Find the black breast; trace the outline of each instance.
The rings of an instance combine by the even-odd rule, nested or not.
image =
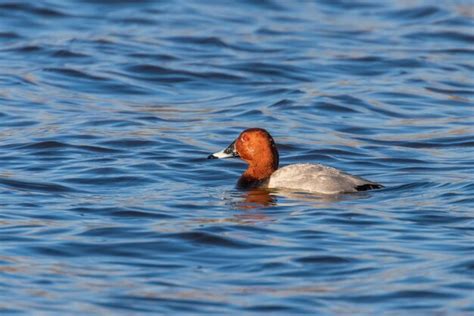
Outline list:
[[[241,189],[248,189],[261,187],[265,187],[268,183],[268,179],[259,180],[254,178],[249,177],[241,176],[238,181],[237,183],[237,187]]]

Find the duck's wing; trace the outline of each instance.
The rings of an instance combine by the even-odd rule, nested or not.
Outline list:
[[[293,164],[281,168],[274,172],[270,178],[268,184],[268,188],[283,188],[318,193],[329,194],[346,193],[369,190],[384,187],[378,184],[356,176],[351,175],[334,168],[318,164]]]

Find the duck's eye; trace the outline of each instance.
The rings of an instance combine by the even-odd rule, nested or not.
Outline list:
[[[245,134],[241,136],[241,141],[243,142],[247,142],[249,139],[248,135],[245,135]]]

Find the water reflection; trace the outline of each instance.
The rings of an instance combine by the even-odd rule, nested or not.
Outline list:
[[[233,206],[239,209],[246,210],[264,207],[269,207],[277,205],[277,200],[276,196],[272,195],[270,190],[264,189],[251,189],[243,192],[241,200],[237,200]]]
[[[369,198],[371,194],[366,192],[362,192],[346,194],[336,194],[332,195],[303,192],[281,189],[269,189],[259,188],[246,191],[230,192],[229,202],[232,207],[239,210],[250,210],[259,208],[263,208],[279,206],[289,206],[303,202],[308,203],[308,201],[313,208],[325,208],[337,202]]]

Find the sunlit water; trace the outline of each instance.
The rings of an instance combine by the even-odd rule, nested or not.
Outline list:
[[[472,1],[196,1],[62,1],[58,0],[26,1],[0,1],[0,314],[193,314],[238,315],[265,312],[274,314],[421,315],[474,314],[474,11]],[[384,184],[383,190],[331,197],[288,192],[238,191],[234,186],[245,165],[237,160],[205,160],[208,154],[224,148],[246,127],[268,128],[278,143],[282,165],[300,162],[324,163]]]

